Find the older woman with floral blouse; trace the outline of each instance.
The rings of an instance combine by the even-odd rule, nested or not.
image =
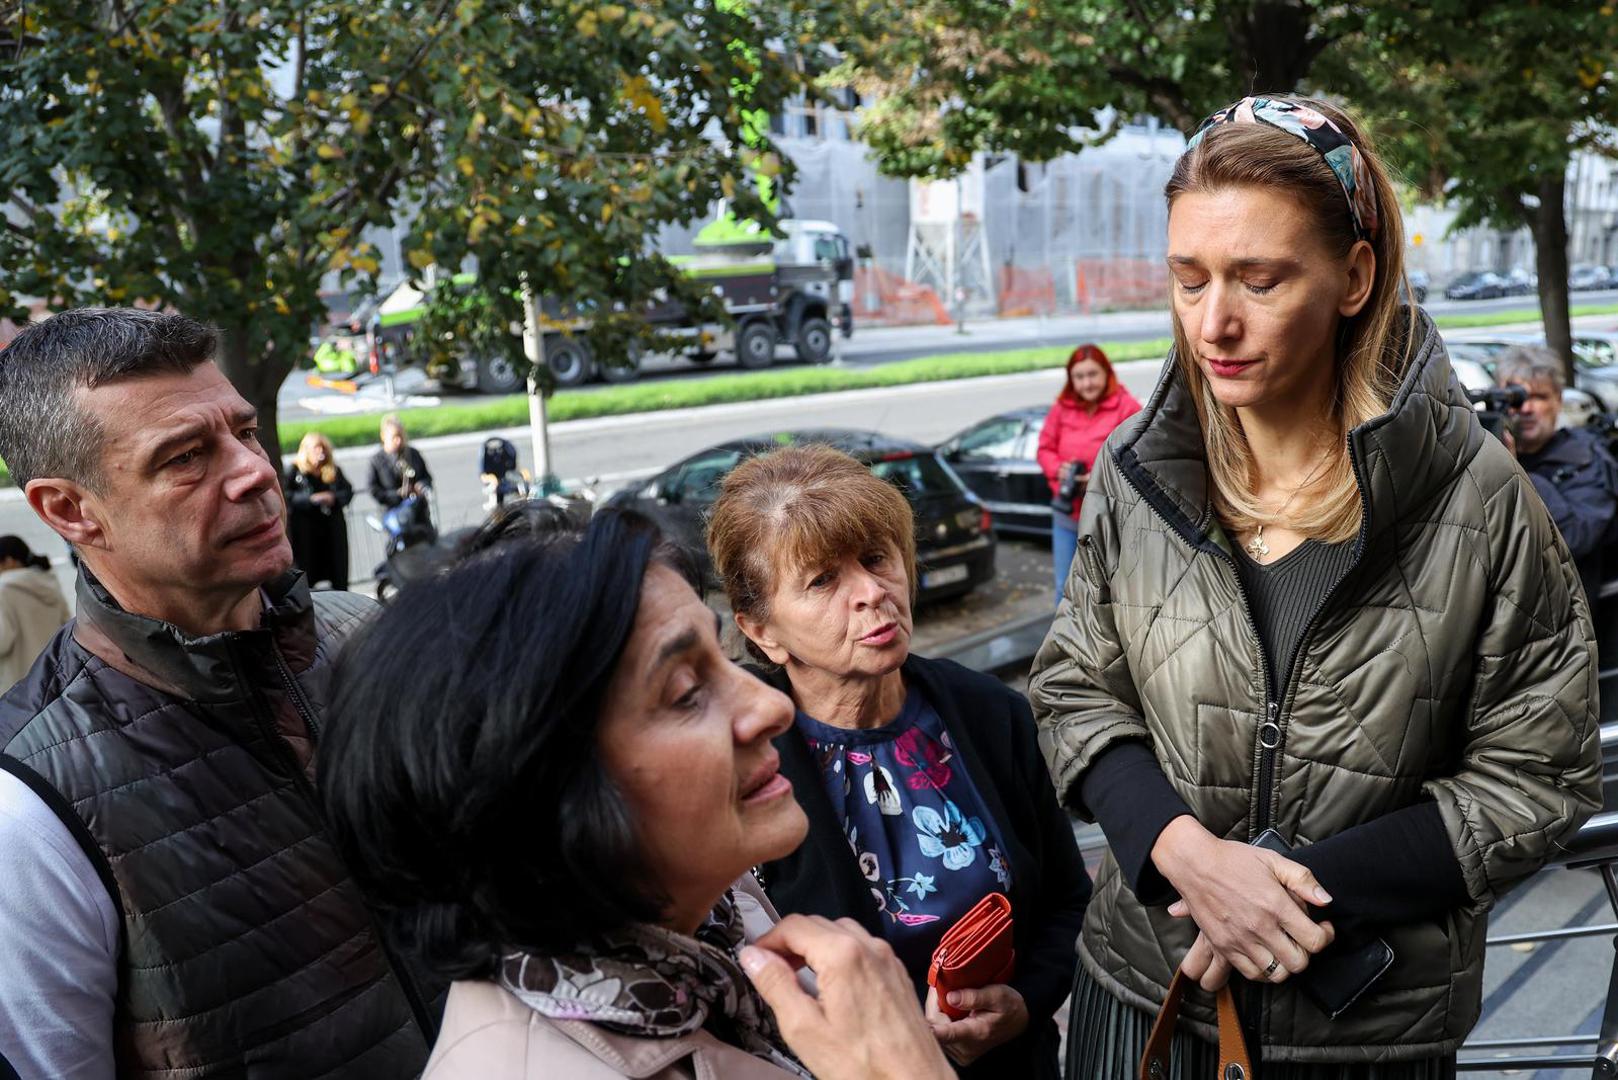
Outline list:
[[[1068,992],[1074,969],[1074,942],[1091,890],[1066,814],[1055,801],[1027,701],[996,680],[947,661],[926,660],[910,653],[915,555],[913,514],[903,494],[848,455],[814,444],[776,451],[744,462],[726,478],[709,526],[708,545],[751,654],[770,666],[763,678],[789,694],[797,710],[792,728],[775,739],[782,767],[810,821],[809,839],[795,852],[758,868],[764,887],[780,911],[852,919],[890,943],[910,973],[941,1043],[964,1076],[1058,1076],[1054,1014]],[[983,897],[998,891],[1012,900],[1017,968],[1008,983],[953,993],[950,1004],[966,1014],[951,1022],[928,991],[925,971],[942,935]]]

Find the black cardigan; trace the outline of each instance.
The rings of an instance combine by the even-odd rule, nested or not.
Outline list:
[[[1010,984],[1024,997],[1031,1020],[1023,1036],[988,1052],[962,1076],[1055,1076],[1057,1035],[1052,1018],[1070,991],[1076,962],[1075,945],[1092,888],[1075,841],[1071,821],[1058,802],[1038,745],[1036,729],[1027,700],[997,680],[949,661],[910,656],[901,669],[907,685],[917,687],[939,715],[1004,844],[1011,871],[1016,973]],[[795,726],[775,740],[782,768],[810,822],[806,840],[793,854],[760,867],[765,888],[779,912],[853,918],[875,936],[885,936],[868,883],[860,872],[841,823],[825,794],[819,766]],[[781,690],[789,689],[786,673],[778,670],[759,676]],[[910,972],[923,1000],[927,989],[924,972]]]

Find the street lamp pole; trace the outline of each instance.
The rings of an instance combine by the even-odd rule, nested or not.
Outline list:
[[[523,335],[524,351],[530,365],[527,386],[530,426],[533,447],[535,484],[540,492],[547,491],[553,482],[546,405],[539,383],[538,373],[545,369],[545,344],[539,303],[525,276],[522,289],[524,313]]]

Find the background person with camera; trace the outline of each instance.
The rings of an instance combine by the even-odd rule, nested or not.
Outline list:
[[[1077,544],[1077,514],[1095,457],[1112,430],[1141,409],[1139,402],[1119,382],[1109,360],[1098,346],[1087,343],[1076,348],[1067,360],[1064,385],[1048,413],[1040,435],[1037,459],[1053,491],[1052,552],[1056,599],[1059,604]]]
[[[1550,349],[1536,346],[1515,346],[1503,355],[1496,370],[1501,387],[1521,386],[1526,398],[1507,418],[1502,441],[1513,450],[1571,551],[1592,609],[1599,595],[1601,583],[1618,565],[1606,566],[1605,552],[1618,537],[1618,465],[1597,432],[1586,429],[1558,429],[1564,380],[1560,359]]]
[[[434,481],[423,457],[408,441],[401,421],[395,414],[387,414],[382,420],[380,430],[381,447],[370,459],[368,488],[372,497],[385,511],[382,517],[383,526],[390,539],[390,553],[420,539],[432,540],[434,536],[427,494]]]

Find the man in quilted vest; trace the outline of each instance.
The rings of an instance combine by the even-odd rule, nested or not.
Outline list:
[[[292,564],[276,467],[258,441],[255,412],[214,366],[215,332],[182,316],[126,308],[69,311],[24,330],[0,356],[0,453],[37,516],[74,547],[81,559],[76,615],[0,705],[0,967],[0,1052],[25,1077],[403,1078],[420,1073],[437,1023],[436,1007],[383,941],[326,834],[311,780],[334,651],[367,613],[367,602],[344,592],[312,595]]]

